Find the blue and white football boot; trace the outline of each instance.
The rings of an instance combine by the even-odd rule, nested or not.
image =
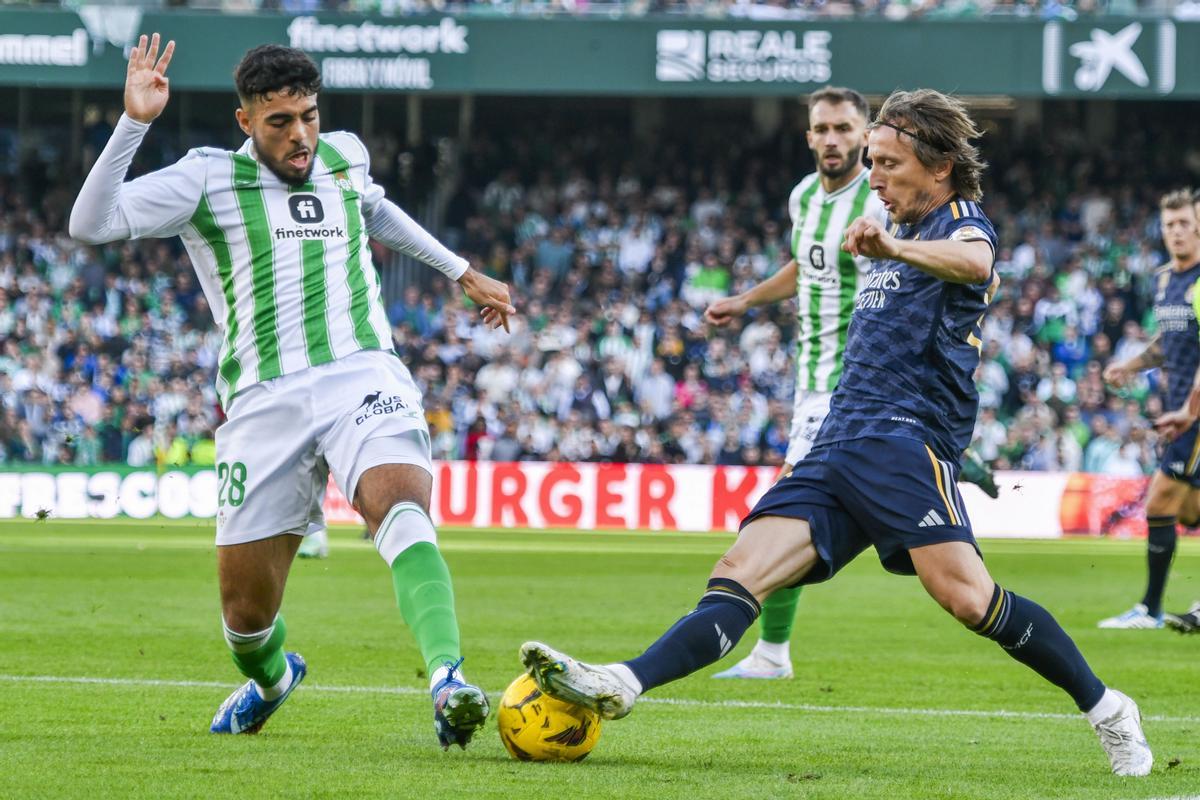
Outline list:
[[[284,693],[272,701],[264,700],[256,689],[253,681],[249,681],[231,694],[218,709],[212,721],[210,729],[211,733],[236,734],[255,734],[259,732],[268,719],[287,699],[304,678],[307,670],[306,663],[298,653],[290,652],[284,654],[292,670],[292,681]]]
[[[445,751],[454,743],[463,750],[474,734],[485,722],[490,712],[489,700],[483,690],[462,680],[458,670],[464,659],[459,658],[457,662],[444,664],[447,673],[430,689],[434,708],[434,727],[439,743]]]

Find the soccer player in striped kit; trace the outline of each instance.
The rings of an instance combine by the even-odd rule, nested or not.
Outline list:
[[[464,679],[452,585],[429,514],[432,473],[430,443],[419,390],[394,351],[368,237],[421,260],[458,282],[491,327],[506,326],[513,309],[506,286],[469,268],[397,207],[370,178],[368,149],[350,132],[319,133],[317,94],[322,86],[317,66],[303,51],[271,44],[249,50],[236,69],[237,122],[248,138],[236,153],[214,148],[193,149],[180,162],[127,183],[123,182],[138,146],[168,100],[167,68],[175,48],[172,41],[159,53],[159,35],[141,38],[129,57],[124,114],[82,187],[70,219],[70,235],[91,244],[130,238],[181,236],[224,337],[216,384],[228,420],[216,431],[219,487],[216,539],[223,628],[236,667],[249,680],[219,707],[210,728],[213,733],[256,733],[307,673],[300,655],[284,651],[285,625],[279,611],[289,568],[304,534],[323,527],[321,503],[329,472],[364,517],[392,577],[398,604],[428,666],[436,736],[443,747],[464,746],[489,715],[487,695]]]

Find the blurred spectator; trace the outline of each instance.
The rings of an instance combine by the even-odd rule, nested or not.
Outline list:
[[[521,312],[510,336],[489,332],[446,284],[407,286],[386,305],[399,352],[422,389],[435,457],[505,460],[582,460],[778,464],[786,446],[794,384],[795,301],[757,310],[725,331],[708,330],[700,318],[706,303],[752,284],[788,260],[789,232],[782,203],[794,179],[812,168],[777,139],[753,142],[736,126],[658,139],[631,153],[623,136],[602,126],[554,132],[555,150],[529,148],[530,132],[520,128],[462,144],[449,238],[479,267],[511,282]],[[1100,378],[1104,364],[1143,348],[1152,332],[1153,269],[1162,262],[1157,229],[1157,194],[1178,179],[1174,163],[1143,155],[1169,151],[1168,130],[1133,131],[1122,148],[1094,146],[1070,133],[985,138],[985,154],[993,165],[984,205],[1001,235],[997,263],[1004,283],[984,323],[984,348],[976,379],[982,406],[973,441],[982,458],[997,467],[1144,474],[1153,467],[1156,440],[1146,420],[1161,412],[1162,373],[1153,370],[1117,393]],[[212,386],[221,340],[179,241],[148,241],[82,248],[62,232],[71,193],[61,186],[26,184],[0,173],[0,458],[9,463],[126,463],[134,466],[209,465],[215,460],[213,434],[223,417]],[[912,2],[903,13],[927,14],[936,4]],[[104,140],[103,115],[95,112],[96,144]],[[874,5],[872,13],[898,14],[896,3]],[[816,12],[830,4],[775,7]]]

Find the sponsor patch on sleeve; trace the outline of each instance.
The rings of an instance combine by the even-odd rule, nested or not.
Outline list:
[[[956,241],[973,241],[980,240],[989,241],[989,238],[983,229],[974,225],[966,225],[957,229],[951,234],[949,238]]]

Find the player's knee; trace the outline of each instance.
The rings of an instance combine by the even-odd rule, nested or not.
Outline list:
[[[1176,512],[1176,504],[1159,495],[1148,498],[1146,505],[1146,512],[1147,517],[1152,517],[1173,516]]]
[[[417,507],[427,518],[429,514],[429,508],[427,503],[420,498],[408,493],[399,492],[386,498],[382,498],[376,503],[362,505],[359,510],[371,531],[373,536],[377,536],[381,527],[388,517],[399,507]],[[393,500],[389,504],[388,499]]]
[[[743,561],[727,552],[719,558],[710,575],[711,578],[729,578],[737,580],[743,576]]]
[[[225,627],[230,630],[242,634],[249,634],[265,630],[273,624],[276,615],[275,611],[267,609],[249,602],[227,601],[223,604],[223,610],[222,614]]]
[[[957,583],[940,591],[932,593],[935,600],[959,622],[969,627],[976,625],[986,616],[991,598],[989,593],[979,591],[976,587],[963,583]]]
[[[726,553],[717,562],[710,574],[710,579],[725,579],[732,580],[743,586],[752,593],[759,597],[762,589],[760,578],[750,566],[745,559],[731,553]]]
[[[355,507],[363,517],[372,533],[376,532],[392,510],[402,504],[415,504],[428,516],[430,503],[431,477],[426,471],[411,465],[383,465],[366,471],[361,477],[355,490]]]
[[[401,501],[392,506],[382,517],[380,523],[372,526],[375,547],[387,564],[391,566],[401,554],[414,545],[424,542],[437,546],[437,532],[426,508],[417,502],[409,501]]]

